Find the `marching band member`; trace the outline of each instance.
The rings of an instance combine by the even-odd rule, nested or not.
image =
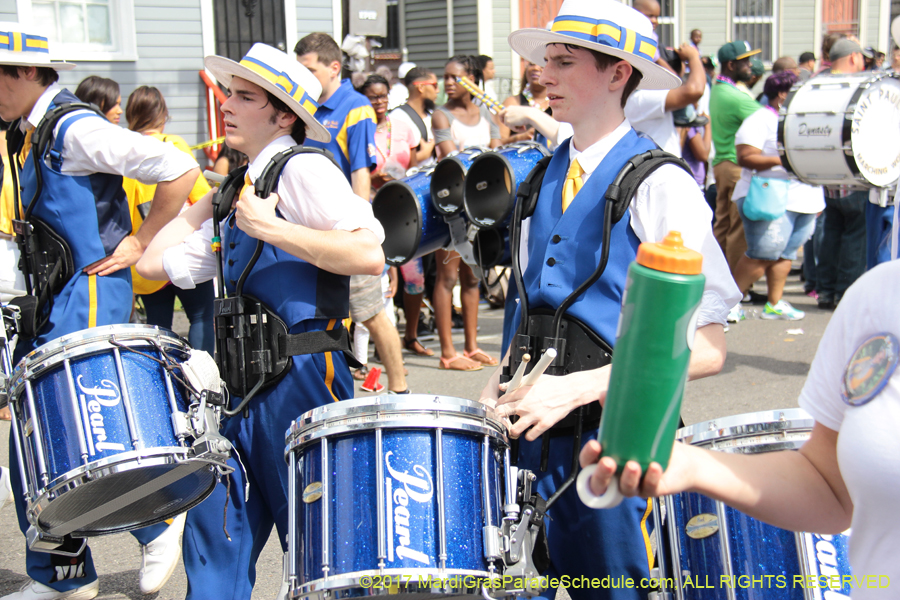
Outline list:
[[[128,323],[132,304],[130,265],[135,264],[155,233],[178,213],[200,172],[194,159],[174,147],[111,124],[105,117],[83,109],[58,119],[49,143],[60,154],[50,162],[31,159],[31,134],[54,108],[80,100],[58,84],[58,71],[75,68],[73,63],[51,60],[47,38],[20,30],[17,24],[1,24],[0,29],[0,119],[13,122],[8,136],[10,164],[18,167],[22,209],[33,207],[33,217],[42,220],[69,244],[75,271],[67,281],[51,282],[29,275],[32,295],[18,299],[23,307],[29,307],[28,297],[41,299],[22,314],[24,326],[33,330],[20,333],[15,360],[43,344],[64,335],[94,326]],[[30,578],[20,591],[4,599],[94,598],[98,592],[98,580],[88,548],[75,559],[26,550],[26,569]],[[177,564],[180,521],[171,527],[156,525],[133,532],[144,547],[144,560],[153,563],[153,569],[141,568],[141,589],[159,589]],[[143,227],[132,237],[128,203],[121,184],[123,175],[158,187]],[[19,525],[24,534],[28,527],[22,494],[15,495]],[[17,468],[10,469],[13,489],[21,491],[20,472]],[[41,195],[37,196],[36,164],[40,166],[43,183]],[[10,464],[18,464],[11,437]]]
[[[554,310],[600,263],[605,190],[629,158],[657,147],[650,141],[635,134],[622,109],[634,89],[672,89],[681,83],[675,75],[652,62],[656,49],[651,22],[635,10],[612,0],[565,0],[550,30],[526,29],[510,34],[510,46],[527,60],[545,66],[540,82],[547,87],[554,118],[572,125],[575,135],[556,150],[545,174],[533,215],[522,227],[523,247],[512,250],[522,256],[525,294],[530,308]],[[642,182],[624,217],[612,228],[609,261],[602,278],[573,303],[566,315],[570,331],[579,323],[587,334],[614,344],[627,266],[634,260],[639,242],[660,241],[670,229],[681,231],[686,245],[703,253],[706,280],[690,372],[694,379],[719,372],[725,357],[724,326],[729,307],[741,299],[710,228],[711,213],[691,175],[674,165],[664,165]],[[498,397],[499,369],[482,393],[482,401],[496,404],[500,417],[519,416],[509,435],[520,438],[518,467],[532,470],[537,475],[536,490],[547,500],[565,479],[573,456],[573,427],[560,422],[579,406],[587,405],[596,416],[596,401],[604,397],[609,371],[607,366],[555,377],[544,375],[534,384]],[[590,511],[569,488],[550,509],[546,523],[551,565],[549,575],[602,576],[648,577],[652,558],[645,526],[650,507],[646,501],[630,500],[609,511]],[[602,598],[646,599],[647,590],[569,589],[575,600]],[[537,437],[551,429],[547,472],[541,472],[542,444]],[[585,436],[596,434],[596,426],[585,422]],[[514,316],[518,326],[521,305]]]
[[[245,292],[270,307],[269,318],[283,321],[293,338],[313,338],[304,334],[339,329],[348,314],[350,274],[379,275],[385,262],[380,245],[384,233],[368,202],[355,194],[337,166],[319,153],[297,154],[286,163],[275,192],[267,198],[256,197],[253,186],[273,157],[308,138],[327,143],[331,135],[314,117],[322,86],[306,68],[286,54],[263,44],[255,44],[239,64],[220,56],[206,57],[206,67],[231,91],[222,107],[228,146],[249,156],[246,184],[230,218],[222,222],[221,250],[227,263],[223,273],[231,294],[259,239],[265,248],[246,280]],[[275,524],[284,551],[288,532],[288,473],[284,465],[284,431],[298,415],[327,403],[353,397],[353,384],[345,355],[333,350],[294,355],[292,366],[275,386],[265,388],[247,404],[248,411],[227,419],[222,432],[232,443],[247,473],[232,456],[233,480],[228,498],[225,483],[219,484],[205,503],[189,512],[184,537],[184,559],[188,580],[188,598],[250,599],[256,576],[256,561]],[[138,272],[150,279],[169,278],[178,287],[189,288],[216,276],[216,255],[210,244],[213,232],[211,195],[206,196],[160,231],[138,265]],[[234,508],[223,522],[226,499]]]

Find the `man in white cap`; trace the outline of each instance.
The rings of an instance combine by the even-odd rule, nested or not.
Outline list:
[[[524,29],[510,34],[510,46],[527,60],[544,66],[541,83],[547,87],[554,118],[571,124],[575,134],[555,151],[546,171],[532,215],[522,225],[522,247],[513,250],[522,258],[523,297],[514,317],[519,342],[542,348],[542,324],[600,264],[606,190],[628,159],[657,147],[653,142],[635,133],[622,110],[634,89],[671,89],[681,84],[676,75],[652,62],[657,49],[650,21],[635,10],[612,0],[565,0],[550,30]],[[659,241],[671,230],[681,231],[685,245],[702,253],[706,287],[699,312],[690,373],[694,379],[719,372],[725,356],[724,326],[729,307],[741,298],[710,228],[711,213],[691,175],[675,165],[664,165],[643,181],[621,219],[610,228],[608,262],[601,278],[578,297],[565,312],[567,349],[551,367],[561,376],[542,376],[535,385],[522,387],[498,398],[499,369],[482,393],[482,401],[496,403],[500,417],[518,417],[509,434],[519,438],[518,466],[535,472],[534,488],[546,499],[553,495],[568,475],[574,449],[574,410],[584,405],[588,417],[582,421],[586,438],[596,436],[600,401],[605,395],[609,374],[608,359],[596,361],[607,366],[570,367],[565,355],[595,355],[614,344],[628,265],[635,259],[638,243]],[[646,524],[651,508],[646,500],[627,500],[614,509],[595,511],[584,507],[571,487],[560,496],[545,518],[552,576],[632,579],[633,589],[568,588],[575,600],[606,598],[643,600],[653,558]],[[528,303],[529,321],[521,326],[522,305]],[[552,434],[542,442],[538,438],[552,428]],[[521,353],[511,347],[506,358]],[[542,454],[549,468],[541,470]],[[569,337],[580,329],[582,338]],[[519,365],[510,364],[507,376]]]
[[[18,214],[24,225],[42,221],[69,245],[73,271],[66,280],[49,281],[30,266],[26,272],[29,295],[12,301],[30,309],[22,313],[33,332],[20,332],[16,360],[43,344],[67,334],[94,326],[129,323],[132,306],[131,265],[135,264],[154,234],[179,212],[200,172],[194,159],[170,145],[116,126],[87,109],[70,113],[57,121],[47,146],[51,160],[36,160],[31,143],[32,133],[54,108],[80,101],[57,83],[59,71],[74,68],[75,64],[51,60],[48,38],[21,30],[18,24],[0,24],[0,119],[13,122],[8,133],[10,164],[18,168],[21,206],[31,214]],[[93,598],[98,594],[98,581],[88,548],[74,558],[26,550],[26,569],[30,579],[19,592],[6,596],[4,600],[18,599]],[[183,517],[170,527],[162,523],[133,532],[143,546],[144,562],[141,571],[141,590],[148,594],[161,588],[176,566]],[[150,211],[138,232],[132,237],[128,201],[122,188],[122,176],[157,185]],[[28,527],[22,494],[16,494],[16,507],[23,534]],[[18,468],[10,469],[13,489],[22,490]],[[11,443],[11,464],[17,465],[15,447]]]
[[[297,154],[286,163],[275,192],[266,198],[256,197],[253,185],[274,156],[309,138],[328,143],[331,134],[314,117],[322,87],[310,71],[285,53],[263,44],[255,44],[239,63],[217,56],[206,57],[205,66],[230,90],[230,98],[222,105],[227,144],[250,158],[245,186],[231,216],[222,221],[223,275],[230,295],[235,292],[235,286],[260,240],[264,249],[248,274],[242,291],[270,308],[269,317],[285,322],[292,339],[328,331],[338,331],[342,340],[347,339],[341,323],[348,316],[350,274],[380,275],[384,265],[383,231],[368,202],[356,195],[338,167],[323,154]],[[223,481],[203,504],[189,512],[185,529],[184,560],[188,581],[188,598],[250,599],[256,574],[255,563],[275,524],[283,550],[287,551],[289,474],[284,467],[284,433],[294,418],[315,407],[353,397],[353,384],[344,352],[307,349],[311,352],[292,355],[292,364],[277,384],[265,388],[248,403],[246,414],[238,413],[223,424],[223,433],[231,441],[246,471],[232,458],[230,497]],[[180,287],[189,288],[216,275],[216,254],[210,245],[213,228],[211,199],[208,195],[170,223],[153,241],[138,266],[138,272],[151,279],[167,278]],[[230,501],[226,524],[221,509]]]

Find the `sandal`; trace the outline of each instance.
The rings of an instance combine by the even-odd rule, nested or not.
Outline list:
[[[419,356],[434,356],[434,351],[429,348],[424,347],[416,337],[410,340],[404,338],[403,343],[406,350]]]
[[[446,359],[440,356],[440,361],[439,368],[445,370],[470,371],[477,371],[483,369],[483,365],[475,361],[471,361],[462,355],[458,354],[452,358]],[[460,363],[458,361],[462,358],[464,362]],[[468,365],[464,364],[468,361]]]
[[[498,366],[498,360],[492,357],[478,347],[473,352],[464,352],[465,357],[487,366]]]
[[[362,367],[353,371],[352,374],[353,379],[359,381],[364,381],[368,375],[369,369],[367,365],[363,365]]]

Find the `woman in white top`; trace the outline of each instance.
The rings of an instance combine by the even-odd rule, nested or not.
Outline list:
[[[479,297],[478,280],[469,266],[461,261],[460,255],[456,251],[436,250],[437,277],[433,295],[433,303],[441,348],[440,369],[474,371],[482,369],[484,365],[495,366],[499,361],[479,348],[476,340]],[[447,156],[450,152],[476,146],[495,148],[500,145],[499,129],[486,107],[474,104],[472,97],[457,81],[457,77],[465,77],[477,85],[479,77],[476,57],[460,55],[451,58],[445,65],[444,78],[444,88],[449,101],[432,115],[432,126],[436,144],[438,161]],[[465,344],[464,354],[458,354],[452,342],[452,293],[458,277],[460,282]]]
[[[432,118],[432,127],[437,147],[437,155],[438,161],[453,151],[478,146],[495,148],[500,145],[500,136],[499,129],[490,112],[485,106],[475,104],[470,93],[457,83],[457,77],[465,77],[476,84],[480,78],[475,56],[458,55],[451,58],[445,65],[444,78],[444,90],[448,99],[445,105],[437,108]]]
[[[782,299],[784,285],[798,250],[813,233],[816,214],[824,209],[823,188],[811,186],[792,180],[787,190],[787,203],[785,213],[775,220],[754,220],[747,217],[744,208],[753,177],[766,178],[773,180],[787,180],[790,176],[782,166],[777,150],[777,138],[778,112],[790,89],[800,79],[791,70],[771,75],[766,82],[764,93],[770,99],[769,104],[747,118],[737,132],[735,139],[738,164],[743,167],[741,179],[736,184],[732,197],[737,204],[742,220],[748,248],[735,267],[735,280],[741,290],[746,290],[765,273],[767,283],[768,299],[761,316],[766,319],[798,320],[805,316],[804,312],[796,309]],[[774,181],[768,187],[769,193],[777,193]]]

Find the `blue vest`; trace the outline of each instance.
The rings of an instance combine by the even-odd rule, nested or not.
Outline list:
[[[630,130],[610,151],[583,186],[564,214],[562,210],[562,189],[569,166],[569,140],[565,141],[555,152],[546,172],[531,223],[528,238],[528,265],[523,277],[530,309],[543,307],[555,310],[573,290],[590,277],[600,262],[606,189],[627,161],[635,155],[657,148],[654,143]],[[614,225],[611,233],[609,259],[603,276],[568,309],[567,313],[581,320],[612,346],[615,341],[615,334],[628,267],[635,258],[640,241],[630,226],[630,208],[620,221]],[[515,322],[519,321],[522,312],[518,309]]]
[[[264,243],[261,255],[245,281],[243,292],[261,301],[278,315],[290,328],[305,320],[312,319],[346,319],[349,314],[349,287],[350,277],[333,274],[268,243]],[[236,226],[232,215],[222,225],[222,239],[225,261],[223,273],[226,288],[231,295],[243,271],[254,253],[258,240],[248,235]]]
[[[109,276],[89,276],[81,272],[83,268],[113,253],[118,245],[131,231],[130,215],[121,176],[99,173],[82,176],[62,174],[62,148],[69,128],[74,122],[86,118],[102,119],[96,113],[85,111],[63,116],[56,140],[51,140],[50,163],[40,161],[43,188],[32,215],[43,221],[67,242],[73,254],[75,274],[55,298],[49,321],[34,340],[20,344],[16,354],[20,356],[34,348],[58,337],[90,327],[129,322],[132,308],[132,290],[130,269],[123,269]],[[30,154],[20,174],[23,206],[29,207],[37,187],[34,159]],[[64,103],[81,102],[72,94],[64,89],[51,102],[48,112]]]

